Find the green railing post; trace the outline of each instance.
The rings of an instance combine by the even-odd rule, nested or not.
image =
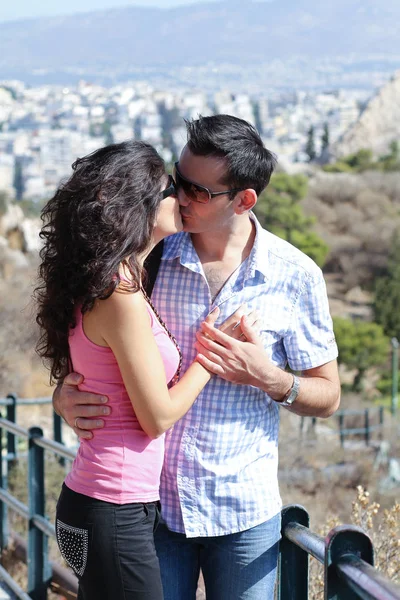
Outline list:
[[[369,537],[361,528],[354,526],[343,525],[334,528],[330,531],[325,540],[325,579],[324,596],[325,600],[354,600],[355,595],[353,590],[340,578],[336,570],[336,566],[342,556],[349,554],[353,554],[373,566],[374,560],[372,543]]]
[[[369,415],[369,414],[369,408],[365,409],[364,417],[365,423],[364,428],[365,426],[365,441],[367,446],[369,445],[370,437]]]
[[[63,443],[62,438],[62,420],[60,416],[54,411],[53,412],[53,433],[54,441],[55,441],[59,443]],[[65,460],[63,457],[59,457],[58,462],[61,466],[65,466]]]
[[[60,416],[54,411],[53,412],[53,431],[54,441],[55,441],[59,443],[63,443],[62,440],[62,421]]]
[[[0,551],[7,547],[8,543],[8,508],[5,502],[0,500]],[[0,487],[5,490],[7,490],[7,476],[4,470],[4,460],[2,455],[3,445],[3,430],[4,429],[0,428]]]
[[[398,375],[399,353],[399,343],[396,337],[391,338],[392,354],[392,390],[391,407],[391,411],[392,415],[395,415],[397,411],[398,401]]]
[[[379,439],[382,440],[383,438],[383,433],[384,415],[384,408],[383,406],[379,406]]]
[[[282,524],[281,528],[282,534],[278,566],[278,585],[277,596],[278,600],[307,600],[308,596],[308,569],[309,557],[307,552],[292,542],[284,536],[285,527],[292,522],[309,528],[309,516],[305,508],[299,505],[289,505],[282,508]]]
[[[16,440],[16,436],[11,432],[7,432],[7,450],[9,465],[10,467],[14,466],[17,459]],[[17,398],[16,394],[11,393],[7,395],[7,400],[11,401],[6,410],[6,418],[15,424],[17,421],[16,416]]]
[[[339,428],[340,442],[342,449],[344,446],[345,437],[344,432],[344,414],[342,413],[340,413],[338,419],[339,417]]]
[[[28,545],[28,593],[32,600],[46,600],[47,596],[47,589],[49,582],[47,579],[49,574],[48,553],[48,541],[47,537],[40,529],[36,527],[33,521],[34,516],[38,515],[44,517],[45,513],[44,464],[44,449],[35,443],[35,439],[43,437],[43,432],[41,428],[37,427],[29,428],[28,487],[29,496],[28,500],[29,514]]]

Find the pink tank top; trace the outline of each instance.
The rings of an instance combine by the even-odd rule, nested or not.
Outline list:
[[[76,327],[71,329],[69,341],[72,364],[75,372],[81,373],[84,377],[84,382],[78,388],[82,390],[107,395],[109,399],[107,405],[111,407],[111,414],[102,418],[106,421],[104,428],[95,431],[92,440],[80,440],[80,445],[71,470],[65,480],[66,485],[74,491],[101,500],[118,504],[124,504],[134,502],[151,502],[159,499],[159,483],[164,454],[164,436],[151,440],[141,427],[136,417],[116,360],[110,348],[100,346],[92,342],[84,333],[81,313],[78,308],[76,315]],[[153,333],[163,360],[167,383],[173,378],[178,367],[179,357],[177,349],[149,306],[147,305]]]

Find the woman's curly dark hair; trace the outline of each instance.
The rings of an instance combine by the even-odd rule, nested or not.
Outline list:
[[[68,338],[70,328],[75,326],[75,307],[81,306],[82,313],[91,310],[96,299],[107,299],[119,284],[119,266],[124,260],[132,276],[132,291],[138,290],[143,270],[137,258],[149,247],[157,212],[161,199],[162,178],[166,175],[164,162],[152,146],[141,141],[128,141],[103,147],[89,155],[79,159],[72,165],[73,173],[68,181],[60,185],[53,198],[47,203],[42,212],[43,226],[39,235],[45,242],[40,252],[39,283],[35,293],[38,309],[36,320],[42,331],[36,347],[38,354],[50,364],[50,381],[59,381],[70,371]]]

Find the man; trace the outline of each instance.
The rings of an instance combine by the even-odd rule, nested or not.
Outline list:
[[[244,121],[228,115],[216,115],[187,123],[188,141],[176,166],[175,173],[184,231],[166,240],[152,299],[166,323],[181,345],[185,368],[194,357],[195,334],[199,324],[213,307],[219,306],[221,322],[243,303],[250,310],[257,309],[261,319],[260,336],[242,318],[241,323],[245,341],[229,340],[211,326],[196,344],[200,361],[221,377],[213,377],[186,416],[167,433],[165,459],[161,483],[162,521],[155,535],[162,574],[165,600],[194,600],[200,568],[204,576],[207,600],[255,600],[273,598],[280,533],[280,500],[277,479],[277,447],[280,404],[297,414],[324,417],[331,415],[339,406],[340,390],[336,360],[337,352],[322,273],[313,261],[291,245],[262,229],[251,211],[260,193],[268,183],[276,160],[264,146],[256,130]],[[94,429],[103,426],[102,416],[107,410],[97,397],[76,391],[79,376],[69,375],[55,395],[54,407],[81,437],[90,437]],[[299,377],[285,371],[287,363],[294,371],[303,373]]]

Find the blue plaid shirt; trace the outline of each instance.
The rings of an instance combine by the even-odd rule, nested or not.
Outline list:
[[[213,376],[188,413],[166,434],[166,450],[161,482],[161,500],[164,519],[171,530],[184,533],[189,537],[223,535],[246,530],[275,516],[282,509],[277,479],[278,451],[279,406],[266,393],[252,386],[235,385]],[[291,245],[263,229],[252,214],[256,227],[255,243],[249,256],[225,284],[213,303],[203,269],[188,233],[180,233],[167,239],[152,298],[163,319],[180,344],[183,355],[183,371],[187,368],[195,356],[195,333],[211,309],[218,305],[221,311],[218,323],[222,322],[243,303],[250,309],[257,309],[261,319],[261,333],[266,351],[273,362],[284,369],[288,363],[293,370],[300,371],[319,366],[338,357],[328,305],[325,283],[321,271],[312,260]]]

